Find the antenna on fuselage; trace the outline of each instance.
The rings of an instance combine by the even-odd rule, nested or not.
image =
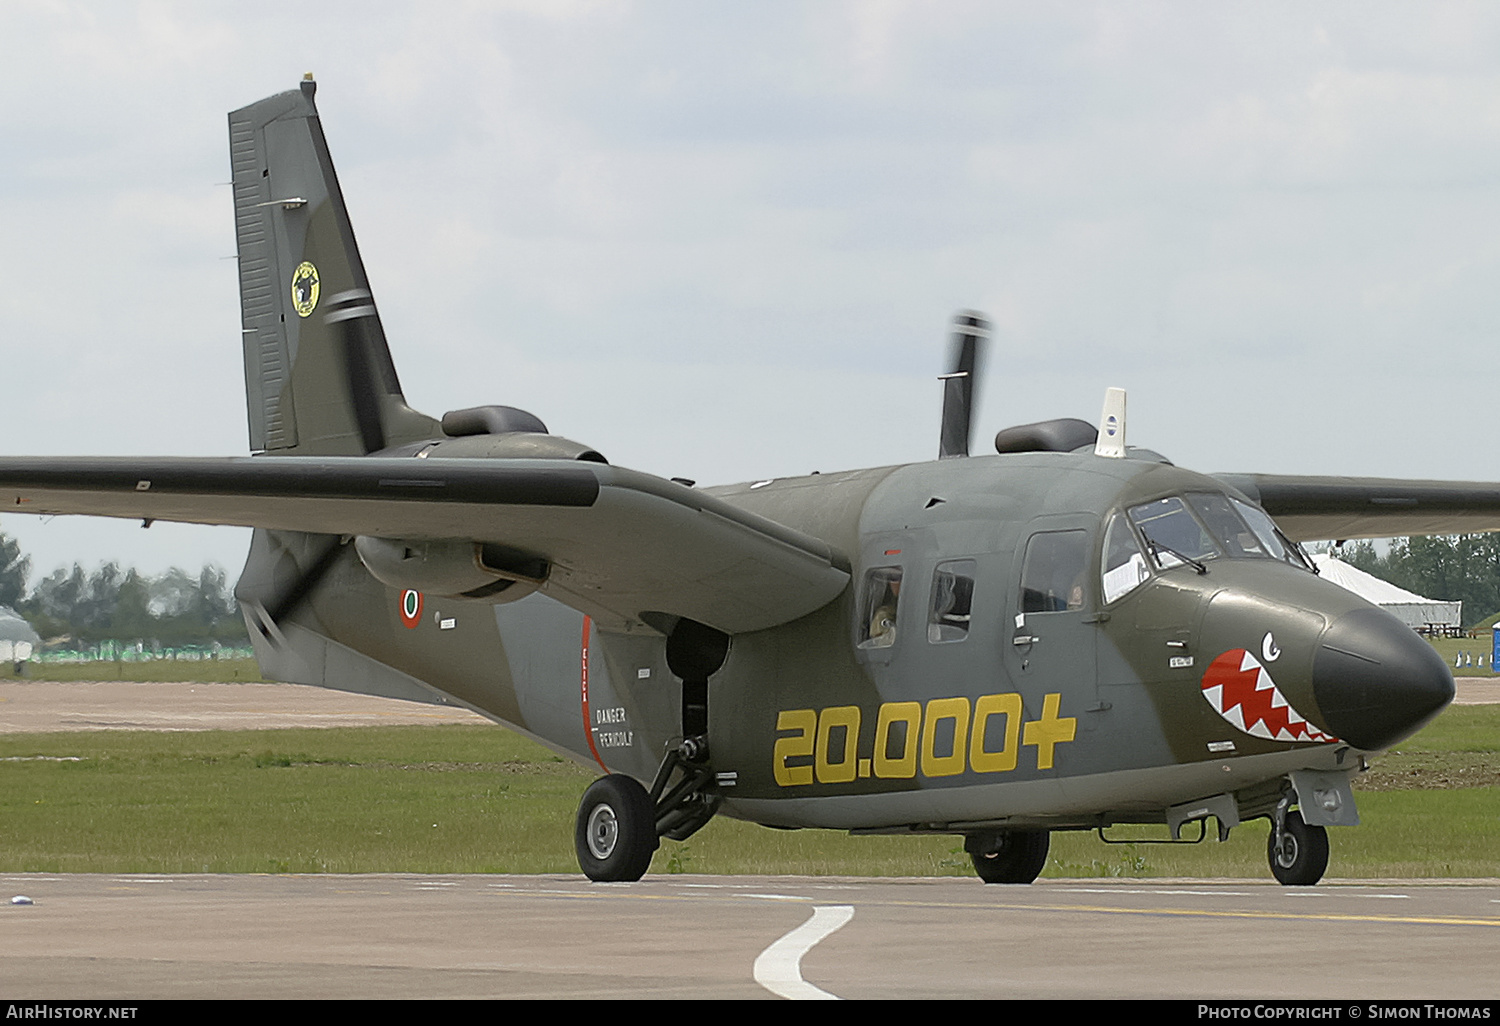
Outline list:
[[[1123,388],[1111,387],[1106,389],[1097,439],[1094,451],[1097,456],[1116,458],[1123,458],[1126,454],[1126,392]]]
[[[950,372],[940,376],[944,389],[941,425],[939,458],[944,458],[969,455],[969,444],[974,408],[974,385],[982,359],[985,340],[989,338],[990,324],[976,311],[962,311],[955,316],[950,353]]]

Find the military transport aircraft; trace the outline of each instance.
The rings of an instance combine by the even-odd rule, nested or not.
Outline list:
[[[471,708],[601,772],[576,814],[577,858],[591,880],[639,879],[663,836],[684,839],[719,813],[777,828],[837,828],[858,834],[960,834],[982,879],[1026,884],[1044,868],[1050,832],[1157,823],[1181,841],[1267,817],[1269,867],[1283,884],[1315,884],[1329,859],[1325,826],[1358,822],[1350,782],[1375,754],[1419,729],[1453,698],[1453,677],[1429,645],[1392,616],[1317,576],[1298,541],[1500,529],[1500,485],[1193,473],[1127,443],[1124,393],[1108,392],[1100,428],[1069,418],[1000,431],[994,456],[968,457],[973,383],[986,326],[978,315],[959,315],[936,461],[703,488],[611,465],[597,449],[550,434],[536,415],[503,405],[454,410],[435,420],[406,405],[307,81],[229,115],[251,456],[222,458],[0,458],[0,510],[250,526],[256,529],[237,592],[264,674],[275,679]]]

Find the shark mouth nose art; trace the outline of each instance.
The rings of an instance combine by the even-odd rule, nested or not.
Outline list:
[[[1339,739],[1317,728],[1294,709],[1276,685],[1270,674],[1256,657],[1245,649],[1232,649],[1218,656],[1206,669],[1201,682],[1202,693],[1208,702],[1226,721],[1247,734],[1273,741],[1331,743]]]

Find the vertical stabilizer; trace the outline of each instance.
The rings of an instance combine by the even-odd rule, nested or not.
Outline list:
[[[404,400],[314,104],[315,84],[309,75],[300,88],[263,100],[229,114],[250,443],[251,450],[314,455],[358,455],[410,441],[442,435],[436,421],[408,408]]]

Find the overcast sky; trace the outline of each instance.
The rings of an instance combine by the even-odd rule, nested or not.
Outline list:
[[[1096,421],[1106,385],[1130,390],[1129,438],[1194,469],[1500,480],[1493,407],[1500,286],[1500,7],[1493,4],[832,2],[146,3],[9,0],[0,8],[0,349],[5,385],[0,450],[13,454],[241,454],[247,449],[225,112],[317,75],[319,108],[408,400],[429,414],[485,402],[520,406],[619,464],[705,483],[928,459],[935,454],[947,320],[961,307],[984,310],[997,326],[981,397],[975,451],[1006,425],[1065,415]],[[5,516],[0,521],[45,572],[60,563],[118,559],[151,572],[214,561],[237,572],[249,537],[244,530]]]

